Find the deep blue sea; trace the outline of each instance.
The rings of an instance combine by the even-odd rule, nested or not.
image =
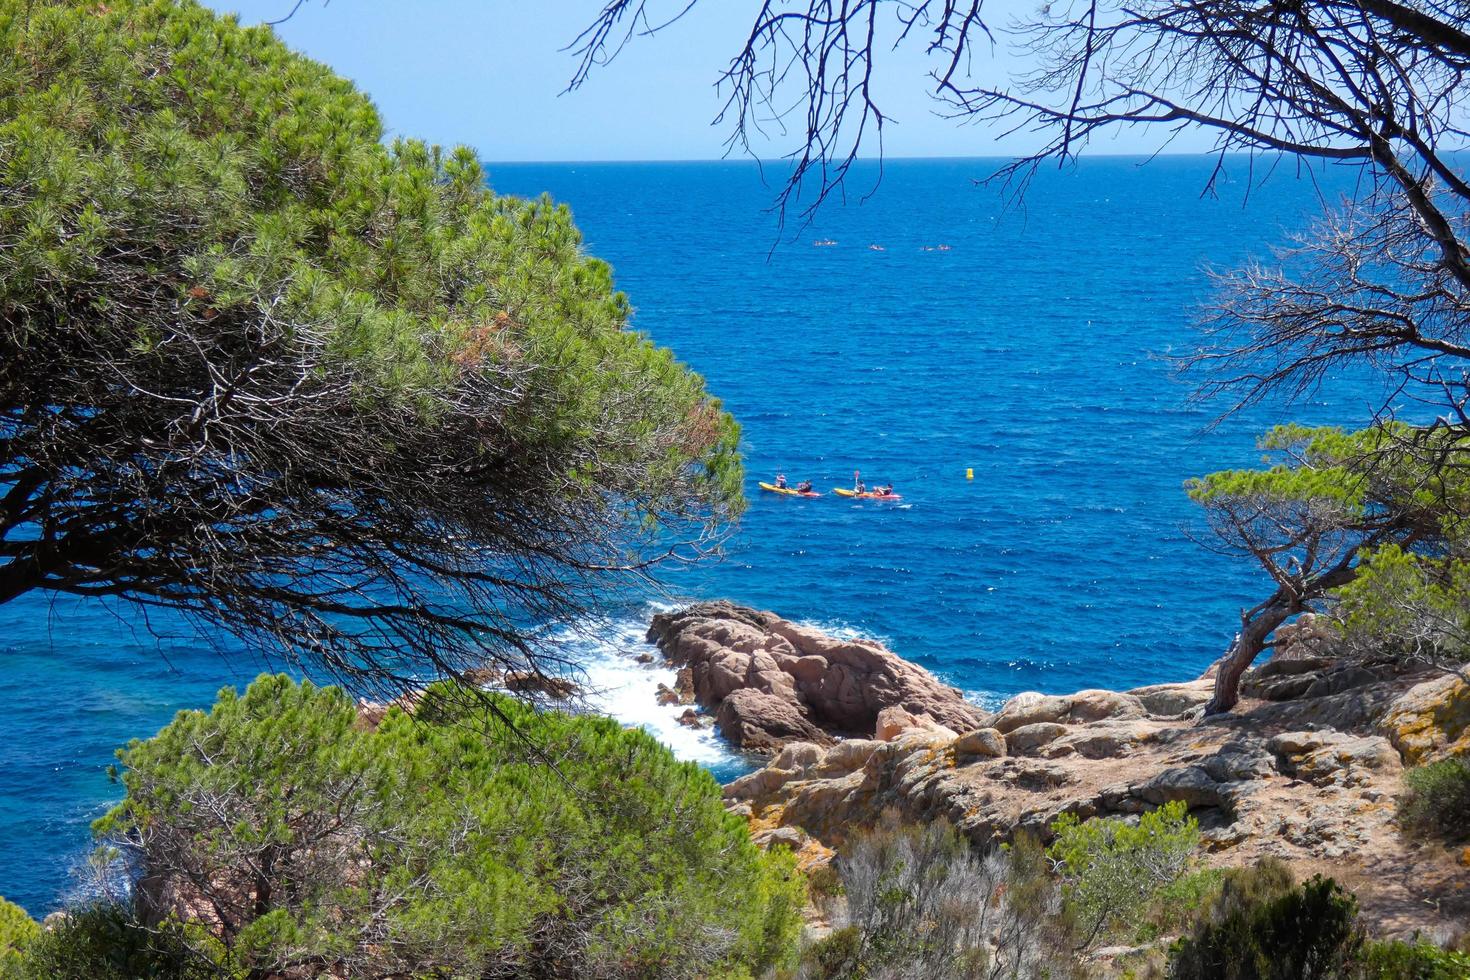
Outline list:
[[[1148,161],[1105,157],[1040,175],[1020,208],[976,182],[995,161],[888,161],[876,194],[858,203],[871,178],[811,226],[778,230],[768,209],[774,193],[749,163],[490,165],[491,184],[502,193],[549,193],[572,206],[591,252],[610,261],[637,310],[634,324],[702,373],[743,427],[751,506],[720,561],[669,575],[676,596],[737,599],[836,629],[877,637],[989,704],[1025,688],[1059,692],[1089,686],[1122,687],[1194,676],[1219,654],[1262,584],[1251,568],[1210,552],[1191,538],[1202,529],[1180,487],[1188,476],[1258,461],[1253,438],[1273,419],[1358,423],[1368,414],[1363,387],[1345,382],[1290,409],[1268,405],[1208,430],[1221,406],[1192,406],[1166,355],[1191,348],[1196,314],[1209,295],[1206,267],[1228,268],[1279,243],[1348,187],[1346,174],[1278,175],[1254,187],[1241,163],[1215,196],[1201,195],[1213,160],[1175,157]],[[0,773],[0,893],[41,915],[79,886],[90,821],[120,794],[105,776],[115,747],[153,733],[179,708],[208,706],[218,686],[246,682],[266,665],[178,627],[160,641],[127,608],[35,597],[0,607]],[[652,706],[653,675],[633,671],[618,653],[641,642],[643,610],[625,610],[611,642],[586,648],[588,668],[614,714],[651,725],[680,751],[724,771],[732,762],[718,745],[695,739]],[[869,483],[894,482],[903,504],[780,498],[755,489],[778,471],[826,489],[849,483],[856,468]]]

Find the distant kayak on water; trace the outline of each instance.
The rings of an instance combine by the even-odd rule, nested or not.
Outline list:
[[[805,497],[809,498],[823,496],[820,492],[811,491],[803,492],[790,487],[779,487],[773,484],[760,481],[759,486],[764,491],[791,496]]]
[[[881,494],[869,492],[857,492],[851,489],[843,488],[835,488],[834,492],[839,495],[851,498],[883,500],[888,501],[901,500],[902,496],[898,494]]]

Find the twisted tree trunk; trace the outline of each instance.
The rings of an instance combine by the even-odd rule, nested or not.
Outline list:
[[[1238,703],[1241,678],[1267,644],[1270,634],[1288,618],[1305,608],[1299,598],[1279,592],[1264,604],[1242,613],[1242,629],[1226,653],[1216,664],[1216,673],[1213,697],[1205,708],[1205,717],[1228,712]]]

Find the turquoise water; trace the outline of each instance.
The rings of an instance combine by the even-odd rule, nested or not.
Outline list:
[[[1267,407],[1204,432],[1217,408],[1191,406],[1164,356],[1192,344],[1191,317],[1208,294],[1204,266],[1229,266],[1283,239],[1339,180],[1330,174],[1315,183],[1278,175],[1243,202],[1244,184],[1225,184],[1218,199],[1200,195],[1211,161],[1167,157],[1151,162],[1100,158],[1074,171],[1043,173],[1020,211],[971,180],[989,172],[985,161],[889,161],[880,191],[864,204],[835,209],[776,249],[770,195],[751,164],[491,165],[491,183],[503,193],[550,193],[572,205],[593,252],[609,260],[637,308],[636,325],[703,373],[744,427],[752,506],[720,561],[669,576],[678,596],[735,598],[827,626],[877,636],[988,704],[1019,690],[1125,686],[1194,676],[1221,650],[1262,584],[1252,571],[1191,541],[1201,527],[1179,487],[1189,475],[1255,462],[1254,434],[1280,411]],[[88,823],[118,794],[104,772],[118,744],[156,731],[178,708],[207,705],[220,684],[246,682],[263,664],[181,630],[158,641],[125,608],[35,597],[0,607],[4,711],[0,716],[0,830],[8,844],[0,869],[0,893],[41,914],[84,881],[70,871],[85,852]],[[654,726],[681,751],[721,769],[729,758],[650,712],[652,678],[629,673],[618,651],[636,646],[642,610],[625,610],[619,635],[585,653],[616,714]],[[826,490],[851,480],[855,467],[871,482],[895,482],[903,504],[779,498],[755,489],[778,470]],[[1367,416],[1361,386],[1343,384],[1295,408],[1293,418],[1352,422]]]

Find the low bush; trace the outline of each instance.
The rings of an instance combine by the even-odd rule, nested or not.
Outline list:
[[[1292,884],[1290,874],[1280,862],[1273,862],[1228,873],[1212,906],[1202,917],[1191,934],[1178,942],[1172,952],[1169,976],[1174,980],[1338,980],[1349,976],[1363,943],[1355,899],[1330,879],[1316,877],[1299,887]]]
[[[59,923],[38,933],[12,972],[0,973],[7,980],[183,980],[243,980],[245,973],[227,968],[225,948],[202,928],[169,921],[146,927],[138,921],[133,908],[114,903],[101,902],[70,910]]]
[[[1093,945],[1107,935],[1132,932],[1156,894],[1188,871],[1200,841],[1198,825],[1182,802],[1176,801],[1141,816],[1135,824],[1115,817],[1081,821],[1073,814],[1063,814],[1052,826],[1057,838],[1046,853],[1063,882],[1067,910],[1075,924],[1083,948]]]
[[[1412,836],[1455,841],[1470,839],[1470,758],[1456,757],[1412,768],[1404,774],[1405,790],[1398,800],[1398,820],[1403,831]]]
[[[902,826],[891,815],[876,830],[857,836],[836,861],[847,909],[837,930],[805,952],[800,975],[811,980],[968,980],[972,978],[1060,978],[1073,976],[1074,959],[1059,916],[1060,902],[1055,885],[1049,878],[1042,848],[1029,838],[985,856],[976,854],[964,837],[943,821],[921,826]]]
[[[1164,936],[1177,935],[1190,929],[1202,913],[1213,904],[1220,892],[1227,874],[1224,869],[1203,869],[1187,873],[1156,891],[1142,914],[1131,939],[1140,943],[1147,943]]]
[[[1426,942],[1409,943],[1394,941],[1369,943],[1364,950],[1354,980],[1464,980],[1470,976],[1470,955],[1446,950]]]

